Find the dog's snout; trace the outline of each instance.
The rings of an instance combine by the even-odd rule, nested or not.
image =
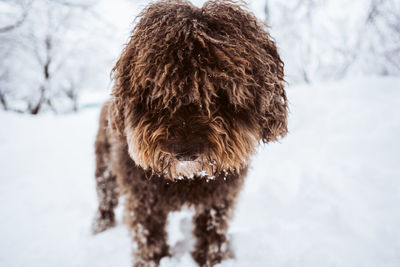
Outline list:
[[[193,144],[187,143],[189,144],[182,144],[179,143],[171,145],[171,149],[172,154],[177,160],[182,161],[194,161],[199,157],[202,152],[202,145],[200,144]]]

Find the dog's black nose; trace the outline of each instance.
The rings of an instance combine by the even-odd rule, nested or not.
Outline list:
[[[177,143],[172,145],[171,150],[172,154],[177,160],[182,161],[194,161],[200,156],[202,148],[202,144],[193,144],[189,143],[185,144],[181,144]]]

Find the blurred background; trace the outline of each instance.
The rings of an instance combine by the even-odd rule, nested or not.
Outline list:
[[[76,111],[84,107],[86,103],[85,94],[96,92],[106,92],[110,87],[109,73],[132,29],[135,17],[148,1],[51,0],[0,0],[0,7],[0,103],[2,109],[34,114],[50,110],[57,113]],[[400,2],[395,0],[295,0],[282,1],[274,0],[248,0],[250,10],[271,26],[271,32],[277,43],[285,63],[286,79],[291,85],[302,83],[311,83],[323,80],[334,80],[363,75],[396,76],[400,75]],[[192,1],[199,6],[205,1]]]
[[[230,229],[230,237],[235,259],[224,262],[220,266],[276,267],[281,266],[400,267],[400,155],[400,0],[247,0],[248,7],[259,19],[268,23],[285,65],[288,98],[290,103],[289,134],[279,142],[262,146],[255,156]],[[122,207],[118,208],[118,226],[97,236],[90,235],[90,225],[96,209],[96,197],[94,181],[94,144],[100,106],[109,96],[112,86],[110,72],[125,44],[135,23],[135,17],[150,1],[134,0],[0,0],[0,266],[131,266],[131,243],[127,228],[121,223]],[[190,209],[170,216],[169,237],[173,257],[162,260],[161,266],[196,266],[190,256],[191,244]],[[191,1],[200,7],[205,1]]]

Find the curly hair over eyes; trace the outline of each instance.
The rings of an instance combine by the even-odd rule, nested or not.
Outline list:
[[[257,126],[260,139],[264,142],[276,141],[279,136],[284,136],[287,132],[287,101],[284,89],[283,63],[279,56],[276,46],[266,29],[266,25],[262,24],[250,13],[245,11],[245,6],[229,1],[208,1],[200,9],[185,1],[169,0],[152,4],[142,11],[128,43],[124,49],[120,58],[113,69],[113,77],[115,82],[111,112],[111,123],[124,136],[125,120],[135,112],[139,114],[145,110],[155,110],[171,116],[181,107],[191,103],[201,106],[203,111],[211,118],[214,114],[216,103],[222,99],[231,104],[234,111],[250,111],[254,113],[251,123]]]

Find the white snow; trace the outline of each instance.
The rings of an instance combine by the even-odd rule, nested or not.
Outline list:
[[[335,266],[339,267],[370,266],[400,267],[400,171],[399,162],[400,140],[400,78],[384,78],[371,77],[332,83],[287,87],[290,105],[289,135],[280,142],[264,146],[254,158],[245,187],[241,194],[229,233],[236,258],[222,263],[222,267],[232,266],[273,267],[285,266],[308,267]],[[97,128],[98,108],[84,110],[80,114],[31,116],[0,112],[0,182],[0,266],[48,266],[131,267],[131,243],[127,229],[121,222],[121,208],[118,209],[119,222],[117,227],[96,236],[90,235],[90,226],[96,207],[93,142]],[[163,259],[161,267],[185,267],[196,266],[190,256],[190,210],[170,216],[170,240],[174,257]]]

